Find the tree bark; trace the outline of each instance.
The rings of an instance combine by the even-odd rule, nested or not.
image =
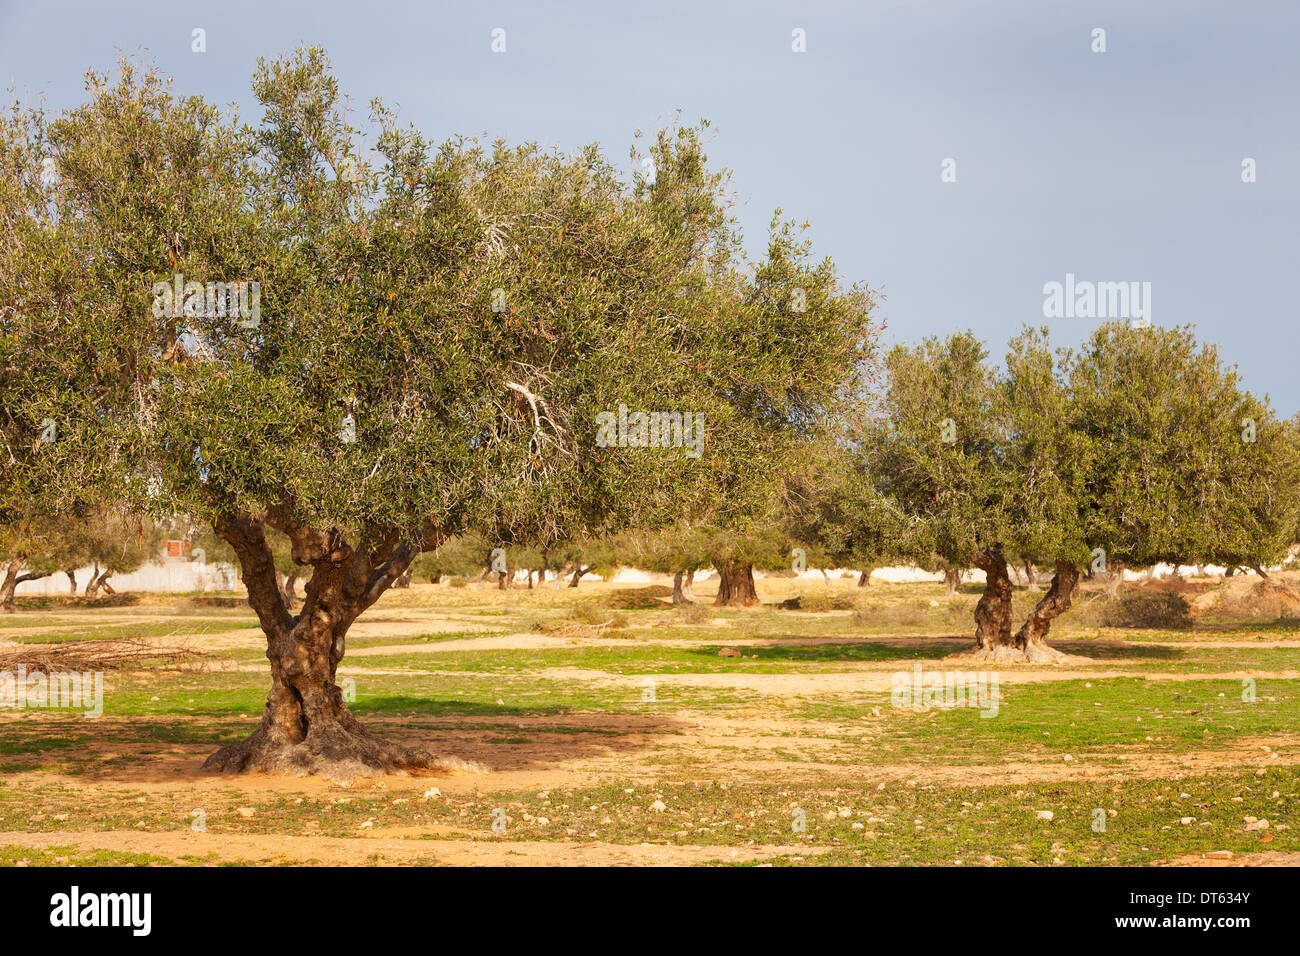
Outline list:
[[[1038,584],[1037,570],[1034,565],[1030,560],[1026,559],[1023,563],[1023,567],[1027,585],[1032,588],[1036,588]]]
[[[868,570],[860,572],[859,578],[857,584],[858,587],[867,587],[869,586],[871,571]]]
[[[986,573],[986,586],[974,610],[976,649],[994,654],[1000,648],[1012,646],[1011,624],[1012,588],[1006,560],[999,546],[995,545],[975,553],[973,564]]]
[[[575,571],[570,581],[568,586],[572,588],[577,588],[581,577],[589,573],[595,569],[595,565],[584,567],[579,562],[575,567]]]
[[[756,592],[752,565],[743,565],[720,563],[718,569],[720,579],[718,592],[714,602],[715,606],[724,606],[747,607],[759,604],[759,599]]]
[[[253,771],[293,774],[321,773],[342,781],[377,773],[430,771],[447,765],[429,753],[381,740],[363,727],[348,710],[336,678],[337,667],[344,655],[346,634],[353,621],[388,589],[427,543],[400,542],[395,533],[350,549],[334,531],[322,535],[280,519],[274,525],[293,540],[295,562],[313,565],[302,611],[295,616],[288,613],[276,580],[274,564],[262,520],[245,516],[217,520],[213,529],[237,551],[249,601],[267,638],[267,653],[273,681],[258,729],[248,738],[221,748],[204,762],[203,769],[231,773]]]
[[[69,569],[64,571],[65,575],[68,577],[70,586],[70,594],[75,596],[77,591],[77,584],[76,580],[75,569]]]
[[[682,589],[682,593],[685,599],[690,602],[695,602],[697,599],[693,591],[693,581],[696,570],[692,569],[686,572],[685,578]]]
[[[1070,562],[1056,561],[1055,572],[1047,592],[1027,618],[1015,638],[1016,647],[1029,650],[1030,645],[1043,644],[1052,621],[1070,608],[1072,595],[1079,579],[1079,569]]]

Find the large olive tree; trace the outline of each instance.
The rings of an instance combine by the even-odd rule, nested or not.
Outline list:
[[[405,573],[417,555],[466,530],[491,542],[539,544],[675,520],[722,488],[715,475],[770,476],[764,456],[790,447],[853,393],[874,341],[869,298],[839,287],[828,263],[815,263],[789,230],[777,228],[762,262],[745,261],[728,211],[723,174],[709,170],[697,128],[660,132],[647,147],[654,171],[628,182],[592,147],[571,155],[456,139],[433,143],[374,103],[371,152],[364,153],[322,52],[309,50],[259,66],[252,86],[265,115],[254,125],[172,90],[154,73],[125,66],[119,79],[92,75],[86,104],[54,119],[19,111],[0,134],[0,188],[5,191],[2,286],[4,390],[20,399],[7,433],[28,448],[44,418],[60,422],[60,440],[41,461],[57,494],[74,479],[132,496],[141,508],[205,519],[238,556],[250,603],[265,632],[273,685],[257,732],[208,759],[212,769],[337,773],[428,768],[436,757],[376,738],[349,713],[335,679],[349,626]],[[702,445],[684,444],[668,426],[647,437],[640,418],[611,441],[599,426],[620,411],[703,416]],[[295,564],[311,570],[303,607],[291,614],[278,585],[270,531],[287,536]]]

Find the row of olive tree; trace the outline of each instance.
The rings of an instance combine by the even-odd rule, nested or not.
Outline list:
[[[969,332],[895,348],[888,356],[884,416],[850,446],[859,520],[837,534],[872,551],[886,528],[895,552],[919,564],[981,568],[988,581],[975,611],[975,656],[983,659],[1051,661],[1063,656],[1044,643],[1052,621],[1067,610],[1082,570],[1185,563],[1261,567],[1280,561],[1295,541],[1300,507],[1300,437],[1293,422],[1277,419],[1266,404],[1240,388],[1236,369],[1223,366],[1214,347],[1198,345],[1189,329],[1135,328],[1118,321],[1097,328],[1078,349],[1052,349],[1045,330],[1028,329],[1011,342],[1002,368],[991,365],[984,347]],[[1018,629],[1012,626],[1011,560],[1053,568],[1050,587]],[[822,509],[834,513],[840,506],[831,498]]]

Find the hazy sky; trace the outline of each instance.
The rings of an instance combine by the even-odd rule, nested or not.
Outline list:
[[[634,132],[673,120],[710,119],[712,159],[732,169],[748,246],[759,251],[774,207],[811,222],[816,251],[833,256],[843,276],[884,291],[890,342],[972,327],[1000,358],[1008,337],[1024,323],[1049,324],[1057,343],[1077,343],[1097,318],[1043,318],[1045,282],[1150,282],[1152,322],[1159,325],[1193,323],[1284,416],[1300,408],[1295,284],[1300,273],[1300,4],[1292,0],[1113,0],[865,0],[861,2],[392,2],[35,2],[0,0],[0,77],[20,95],[41,92],[55,110],[81,101],[84,70],[110,68],[120,54],[146,52],[176,79],[177,90],[253,111],[247,86],[256,58],[321,43],[358,109],[378,95],[434,139],[461,132],[569,148],[595,140],[624,168]],[[190,50],[195,27],[206,29],[206,53]],[[493,29],[505,29],[506,53],[492,52]],[[956,182],[941,182],[942,163],[955,159]],[[795,29],[806,31],[806,53],[791,50]],[[1246,157],[1254,159],[1257,182],[1241,181]],[[1093,52],[1095,28],[1105,29],[1105,53]]]

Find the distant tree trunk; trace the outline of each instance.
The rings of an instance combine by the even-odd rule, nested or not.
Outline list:
[[[1111,562],[1108,566],[1106,585],[1107,593],[1110,598],[1117,597],[1119,589],[1122,583],[1125,566],[1124,562]]]
[[[1267,578],[1268,574],[1258,565],[1250,565],[1251,569],[1255,571],[1259,576],[1263,578]]]
[[[70,594],[74,596],[76,595],[77,587],[75,569],[64,570],[65,575],[68,577],[70,586]]]
[[[19,571],[25,558],[17,557],[10,560],[6,566],[4,577],[0,584],[0,612],[9,613],[15,611],[14,595],[18,580]]]
[[[681,605],[695,603],[686,594],[683,584],[683,579],[686,572],[680,571],[674,572],[672,600],[673,605]]]
[[[442,578],[442,571],[434,571],[430,577],[430,583],[435,585],[440,583]]]
[[[947,596],[954,596],[957,592],[961,580],[962,574],[960,569],[949,567],[945,567],[943,573],[945,582],[947,586]],[[1006,573],[1004,560],[1003,565],[1003,573]]]
[[[409,589],[411,585],[411,577],[412,573],[409,568],[404,573],[396,578],[393,583],[393,588]]]
[[[498,589],[503,590],[513,589],[513,584],[514,568],[507,564],[506,569],[498,573]]]
[[[101,588],[102,588],[109,594],[115,593],[111,586],[107,584],[108,578],[112,576],[112,571],[108,570],[100,571],[97,563],[90,579],[87,583],[84,594],[87,599],[96,599]]]
[[[1023,563],[1024,572],[1027,585],[1032,588],[1036,588],[1038,583],[1037,571],[1034,565],[1030,560],[1026,559]]]
[[[860,572],[857,584],[858,587],[869,587],[871,571],[867,570]]]
[[[828,573],[825,569],[819,569],[824,579],[825,584],[829,587],[831,583]]]
[[[686,572],[685,578],[682,589],[682,593],[685,599],[690,602],[696,601],[697,599],[693,592],[693,582],[695,570],[691,569]]]
[[[300,571],[296,569],[287,575],[277,573],[277,578],[280,584],[282,594],[286,609],[291,611],[296,605],[298,600],[296,592],[296,583],[301,575]]]
[[[747,607],[759,604],[754,579],[752,565],[744,565],[720,563],[718,569],[720,579],[718,592],[714,604],[718,606],[728,606]]]
[[[580,562],[575,565],[575,571],[570,581],[568,586],[572,588],[577,588],[581,577],[595,570],[595,566],[582,566]]]

